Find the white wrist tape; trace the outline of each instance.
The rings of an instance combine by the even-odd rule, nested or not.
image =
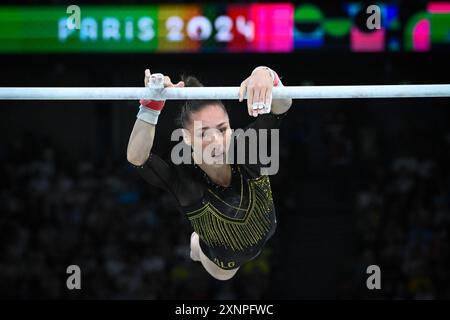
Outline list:
[[[156,111],[140,105],[139,109],[140,109],[137,115],[137,118],[145,122],[155,125],[157,124],[160,111]]]

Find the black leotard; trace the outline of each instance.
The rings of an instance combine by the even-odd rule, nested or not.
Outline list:
[[[147,182],[172,193],[178,201],[180,211],[185,214],[190,221],[194,230],[198,233],[202,250],[207,257],[223,269],[233,269],[258,256],[267,240],[274,234],[277,224],[269,177],[261,174],[260,170],[262,166],[259,160],[254,164],[231,164],[232,172],[231,186],[225,187],[219,186],[212,182],[203,170],[194,164],[184,164],[176,165],[169,161],[165,161],[151,152],[148,160],[141,166],[134,166]],[[247,128],[262,129],[273,129],[278,128],[284,115],[265,114],[260,116]]]

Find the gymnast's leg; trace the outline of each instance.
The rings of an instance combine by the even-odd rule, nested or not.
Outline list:
[[[203,266],[208,273],[213,277],[218,280],[223,280],[223,281],[231,279],[237,272],[239,268],[234,269],[230,270],[225,270],[219,267],[206,256],[202,251],[199,242],[199,237],[197,233],[193,232],[191,236],[191,242],[190,240],[191,249],[190,256],[193,261],[200,261]]]

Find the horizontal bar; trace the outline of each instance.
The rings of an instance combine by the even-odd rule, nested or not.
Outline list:
[[[239,87],[199,87],[152,89],[144,87],[28,87],[1,87],[0,92],[0,100],[137,100],[141,98],[163,100],[216,99],[238,99]],[[330,99],[353,98],[404,98],[427,97],[450,97],[450,84],[428,84],[426,85],[369,85],[347,86],[289,86],[273,88],[273,99]]]

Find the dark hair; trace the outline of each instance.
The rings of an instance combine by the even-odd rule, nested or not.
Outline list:
[[[205,107],[209,105],[216,105],[222,108],[225,113],[228,113],[224,105],[221,100],[213,99],[215,100],[186,100],[184,104],[182,105],[181,110],[177,119],[177,125],[178,125],[184,128],[190,123],[192,113],[202,110]],[[203,87],[203,85],[197,78],[193,76],[189,76],[181,75],[182,82],[183,80],[186,87]]]

